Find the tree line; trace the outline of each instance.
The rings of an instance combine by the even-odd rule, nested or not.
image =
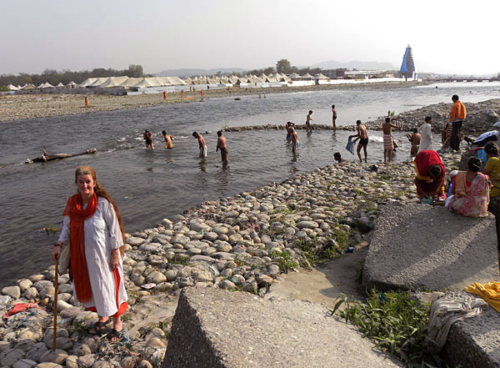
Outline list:
[[[277,62],[276,67],[269,67],[261,69],[257,69],[251,70],[244,74],[250,74],[259,76],[263,73],[267,75],[272,74],[278,73],[289,74],[296,73],[300,75],[304,75],[308,73],[312,75],[321,73],[321,68],[308,68],[310,67],[301,68],[294,66],[292,66],[290,61],[286,59],[282,59]]]
[[[76,71],[65,70],[59,71],[52,69],[46,69],[40,74],[35,74],[19,73],[19,75],[6,74],[0,75],[0,86],[6,86],[10,84],[17,86],[23,86],[30,83],[37,86],[43,83],[47,82],[54,86],[60,83],[66,85],[72,81],[78,84],[89,78],[96,78],[118,76],[127,76],[131,78],[136,77],[145,77],[150,75],[144,75],[143,68],[141,65],[130,64],[128,69],[121,70],[117,70],[110,68],[96,68],[92,70]]]

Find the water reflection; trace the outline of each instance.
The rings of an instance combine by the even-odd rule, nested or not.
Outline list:
[[[206,159],[202,159],[201,161],[200,159],[199,165],[198,165],[200,169],[202,172],[206,172],[207,170],[207,164]]]

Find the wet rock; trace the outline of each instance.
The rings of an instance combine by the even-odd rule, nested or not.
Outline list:
[[[25,355],[24,351],[20,349],[5,349],[0,355],[0,366],[11,366],[18,361],[22,359],[24,359]]]
[[[19,299],[21,295],[21,288],[18,286],[7,286],[9,287],[4,287],[2,290],[2,294],[7,295],[13,298],[14,299]]]

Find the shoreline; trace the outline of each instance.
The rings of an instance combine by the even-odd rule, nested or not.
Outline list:
[[[372,228],[381,206],[390,203],[406,203],[417,202],[413,181],[414,169],[409,162],[379,167],[377,172],[370,169],[372,165],[349,162],[344,166],[328,166],[289,177],[279,183],[272,183],[234,196],[203,202],[150,228],[127,235],[124,273],[130,308],[123,317],[124,325],[130,338],[128,344],[111,344],[104,338],[88,335],[89,326],[96,321],[96,315],[72,304],[73,299],[68,274],[60,276],[59,313],[57,351],[52,351],[51,313],[55,274],[53,265],[39,274],[19,280],[15,285],[3,288],[0,306],[1,314],[17,303],[39,301],[50,312],[34,309],[16,314],[0,325],[0,351],[3,365],[11,365],[22,359],[30,359],[36,363],[49,362],[75,367],[87,361],[131,367],[142,359],[141,367],[148,368],[159,363],[164,354],[170,329],[169,316],[173,316],[172,304],[184,287],[212,287],[265,295],[271,285],[280,281],[284,273],[310,268],[319,262],[341,256],[349,246],[357,250],[368,245]],[[447,171],[458,168],[460,154],[445,154],[443,158]],[[156,283],[155,287],[149,291],[140,287],[147,283]],[[162,320],[153,319],[161,315]]]
[[[9,95],[0,96],[0,122],[11,122],[41,118],[61,116],[70,116],[97,112],[147,108],[171,104],[200,102],[200,92],[191,93],[186,90],[183,101],[180,97],[180,93],[167,93],[167,100],[163,100],[163,93],[120,96],[104,95],[89,95],[90,106],[86,107],[84,102],[85,94],[59,94]],[[332,90],[361,89],[374,89],[403,88],[430,84],[430,82],[382,82],[375,84],[364,84],[326,85],[291,87],[249,88],[212,89],[204,92],[204,99],[219,98],[226,98],[243,96],[287,93],[310,92]]]

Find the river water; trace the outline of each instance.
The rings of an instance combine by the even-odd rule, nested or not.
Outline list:
[[[314,131],[310,138],[299,130],[300,145],[297,156],[293,156],[286,142],[284,131],[254,131],[225,134],[228,140],[230,164],[227,168],[222,167],[219,154],[215,152],[216,138],[215,132],[225,126],[283,124],[288,120],[303,124],[309,109],[314,110],[313,123],[328,124],[331,120],[330,105],[337,105],[339,125],[353,125],[358,118],[364,121],[384,115],[390,110],[401,112],[440,102],[450,102],[451,94],[458,93],[465,103],[500,97],[500,83],[456,83],[446,85],[388,89],[374,88],[279,94],[263,97],[247,96],[238,101],[233,98],[215,99],[200,103],[170,105],[143,109],[96,113],[66,117],[57,117],[4,123],[0,124],[0,165],[6,165],[0,171],[0,286],[12,284],[15,280],[40,271],[51,264],[50,251],[59,234],[45,233],[42,228],[54,225],[60,230],[63,210],[68,197],[76,192],[73,170],[80,165],[90,165],[96,170],[100,182],[110,193],[117,203],[124,219],[126,231],[131,232],[152,226],[166,217],[179,213],[203,201],[231,195],[283,179],[298,172],[303,172],[333,163],[333,152],[340,151],[345,158],[355,159],[344,149],[349,132]],[[26,159],[38,156],[44,148],[50,153],[77,153],[92,147],[97,147],[98,154],[32,165],[22,164]],[[370,132],[369,162],[378,163],[382,158],[381,132]],[[208,157],[201,161],[198,157],[197,141],[191,135],[193,131],[214,131],[205,136],[209,150]],[[173,150],[164,150],[160,139],[163,128],[176,137]],[[396,161],[408,160],[408,149],[403,133],[395,132],[402,148],[395,156]],[[142,137],[144,128],[154,132],[155,151],[145,150]]]

